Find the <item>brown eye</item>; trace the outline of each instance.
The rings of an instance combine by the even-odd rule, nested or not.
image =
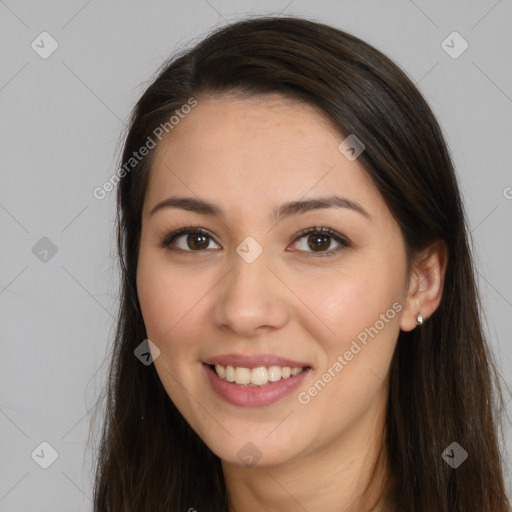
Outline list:
[[[301,231],[294,241],[296,248],[299,252],[309,253],[315,256],[329,256],[350,245],[347,239],[332,229],[323,227],[319,228],[314,227]],[[160,247],[185,252],[204,252],[209,248],[211,242],[218,246],[214,249],[220,248],[211,235],[205,229],[185,227],[177,230],[163,237],[159,243]],[[339,245],[333,249],[333,243]],[[299,242],[304,238],[305,242]]]
[[[208,249],[211,241],[213,242],[212,238],[206,231],[199,229],[190,229],[184,228],[173,232],[166,236],[161,240],[160,245],[163,248],[175,249],[187,252],[201,252]]]
[[[308,245],[313,251],[320,250],[327,250],[330,245],[330,238],[328,235],[318,234],[308,235]]]
[[[296,251],[315,253],[315,256],[326,256],[331,255],[350,245],[348,241],[342,236],[340,234],[329,228],[309,228],[309,229],[302,231],[295,240]],[[332,248],[333,241],[339,247]],[[305,239],[305,242],[298,242],[302,239]]]
[[[191,250],[204,249],[208,248],[209,243],[208,239],[209,237],[205,235],[192,233],[193,234],[184,235],[187,245]]]

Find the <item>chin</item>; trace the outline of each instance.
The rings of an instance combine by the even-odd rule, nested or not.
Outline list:
[[[252,437],[246,436],[235,437],[225,444],[207,443],[210,449],[225,463],[251,468],[255,467],[262,468],[269,468],[279,466],[291,461],[299,455],[297,441],[288,441],[290,446],[283,446],[283,439],[277,439],[270,440],[266,439],[261,439],[256,436]],[[284,436],[284,439],[291,440],[293,436]]]

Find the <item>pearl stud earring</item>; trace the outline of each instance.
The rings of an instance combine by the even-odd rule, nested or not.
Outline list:
[[[422,325],[423,321],[423,317],[422,317],[421,313],[418,313],[417,318],[417,325]]]

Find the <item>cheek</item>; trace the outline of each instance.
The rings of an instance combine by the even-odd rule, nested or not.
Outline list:
[[[400,262],[398,257],[386,263],[382,256],[368,254],[366,258],[358,258],[358,262],[347,262],[346,270],[329,279],[321,280],[321,286],[316,287],[308,286],[308,301],[321,321],[315,316],[307,315],[312,319],[307,328],[319,346],[318,369],[314,382],[308,384],[314,388],[302,389],[304,393],[300,398],[304,400],[314,400],[319,410],[325,410],[325,414],[331,414],[332,403],[343,404],[344,413],[340,416],[334,415],[332,421],[344,423],[343,414],[351,410],[358,417],[380,391],[389,368],[399,331],[402,289],[403,283],[398,278],[397,266]],[[317,379],[328,382],[324,393],[324,384]]]
[[[384,281],[381,274],[378,278],[370,272],[363,269],[362,271],[345,272],[333,278],[318,282],[315,287],[307,286],[301,295],[307,298],[306,302],[314,313],[309,330],[316,324],[315,330],[318,340],[322,339],[332,349],[340,350],[366,328],[374,325],[377,320],[391,308],[394,301],[400,296],[398,292],[399,288],[391,282]],[[392,317],[396,316],[392,310]]]
[[[348,272],[324,282],[324,286],[315,290],[314,296],[309,292],[310,302],[319,308],[315,312],[322,321],[313,316],[311,322],[307,328],[321,347],[321,355],[315,378],[299,390],[298,399],[300,403],[318,412],[316,418],[322,418],[323,428],[332,434],[349,428],[350,424],[363,416],[370,408],[372,403],[384,396],[383,385],[392,357],[399,329],[399,320],[402,307],[398,300],[401,295],[400,283],[395,282],[391,269],[373,271],[368,267],[359,272]],[[315,423],[312,417],[306,421]]]
[[[188,274],[169,270],[169,266],[155,257],[141,254],[137,275],[137,291],[148,338],[158,346],[161,355],[153,362],[160,379],[170,398],[181,412],[186,414],[189,408],[196,409],[194,403],[190,403],[189,395],[184,389],[191,390],[194,396],[201,396],[197,388],[197,373],[193,373],[200,367],[197,357],[200,337],[196,332],[201,329],[201,298],[205,293],[205,283],[201,284],[197,279]]]
[[[164,263],[142,251],[139,260],[137,275],[137,290],[139,301],[147,332],[149,338],[155,341],[161,349],[166,339],[171,335],[179,321],[185,315],[187,303],[194,298],[189,296],[194,294],[188,291],[194,289],[189,282],[186,286],[177,276],[175,272],[170,272]]]
[[[205,277],[204,273],[170,268],[169,264],[158,257],[141,254],[137,276],[137,290],[142,313],[148,337],[158,346],[162,354],[170,356],[172,351],[172,357],[160,358],[160,365],[162,360],[166,359],[170,365],[179,361],[181,366],[185,359],[189,362],[197,362],[197,355],[201,338],[200,331],[205,329],[205,306],[208,302],[206,297],[207,293],[215,284],[215,279],[211,282]]]
[[[139,259],[139,264],[137,274],[137,292],[139,301],[149,339],[160,340],[166,324],[168,330],[172,325],[172,318],[168,317],[175,311],[173,296],[168,293],[168,285],[165,273],[162,273],[159,265],[153,264],[143,257]]]

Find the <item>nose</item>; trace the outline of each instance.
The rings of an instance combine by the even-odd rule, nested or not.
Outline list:
[[[289,320],[289,307],[287,302],[290,292],[277,276],[275,271],[269,267],[264,253],[251,263],[245,261],[235,253],[231,269],[216,289],[217,296],[214,311],[214,319],[217,327],[225,330],[229,330],[241,337],[252,338],[258,336],[262,333],[282,328]]]

